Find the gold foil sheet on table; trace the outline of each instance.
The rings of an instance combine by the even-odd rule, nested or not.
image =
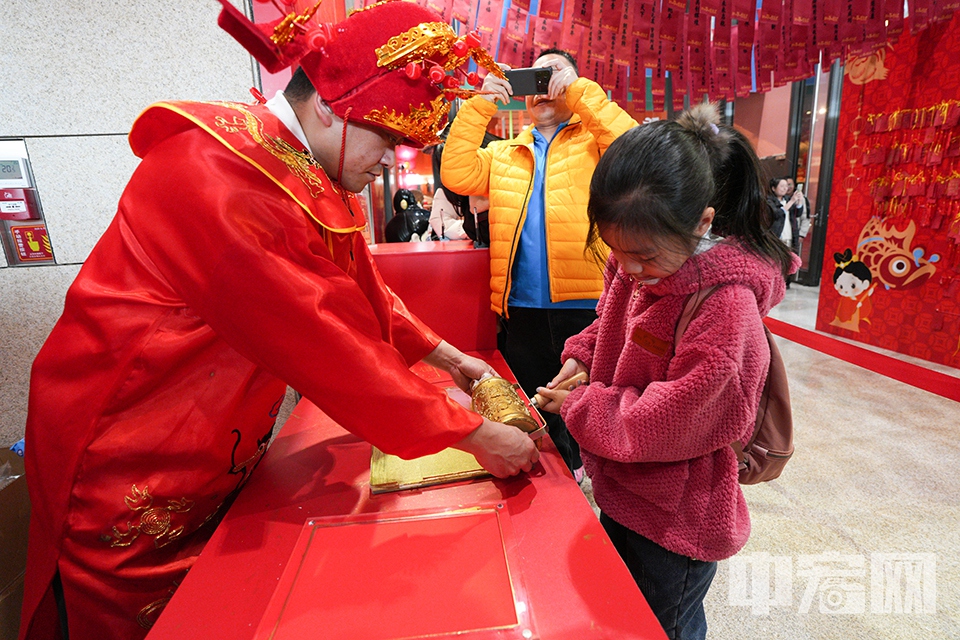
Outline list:
[[[409,460],[385,453],[374,447],[372,448],[370,481],[371,491],[375,494],[429,486],[460,481],[489,475],[476,460],[473,455],[456,449],[448,448],[438,453]],[[470,397],[457,387],[445,389],[452,399],[466,407],[470,406]]]

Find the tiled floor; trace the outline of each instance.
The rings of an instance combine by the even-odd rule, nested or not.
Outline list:
[[[960,404],[890,379],[791,342],[777,338],[789,371],[795,426],[796,454],[779,480],[743,488],[751,511],[752,535],[746,547],[732,559],[722,562],[706,601],[710,638],[736,640],[748,638],[786,638],[793,640],[960,638],[960,437]],[[771,316],[813,330],[818,293],[817,289],[794,285]],[[958,376],[959,371],[886,351],[888,355]],[[592,491],[588,480],[581,486],[592,504]]]

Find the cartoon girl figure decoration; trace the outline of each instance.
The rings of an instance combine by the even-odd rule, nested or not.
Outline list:
[[[849,248],[842,253],[834,253],[836,268],[833,277],[834,286],[841,297],[834,319],[829,324],[856,332],[860,332],[860,321],[870,323],[869,316],[872,311],[872,304],[870,298],[876,286],[872,281],[873,277],[868,267],[854,256]]]

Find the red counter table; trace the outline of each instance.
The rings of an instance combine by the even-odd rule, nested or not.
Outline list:
[[[370,514],[391,515],[437,513],[480,506],[500,505],[509,517],[508,557],[514,562],[530,619],[531,638],[583,640],[594,638],[664,638],[663,632],[552,443],[546,437],[540,462],[533,472],[504,480],[484,479],[417,490],[373,495],[369,488],[370,445],[347,432],[307,401],[301,401],[149,635],[149,640],[182,640],[190,638],[254,638],[308,518]],[[367,604],[358,609],[368,617],[379,615],[378,586],[386,576],[370,575]],[[340,554],[370,554],[368,538],[360,536],[351,547],[337,549]],[[314,638],[354,638],[349,629],[326,628],[318,631]],[[501,372],[505,367],[497,351],[481,354]],[[317,585],[321,589],[338,576],[325,576]],[[491,638],[511,635],[477,635]]]
[[[305,399],[299,403],[149,635],[147,640],[301,638],[360,640],[423,637],[467,640],[606,639],[665,638],[657,621],[549,438],[544,438],[540,461],[531,473],[503,480],[490,478],[377,495],[370,493],[370,445],[344,430]],[[426,283],[450,282],[452,298],[489,294],[487,254],[460,243],[422,243],[414,247],[389,246],[377,260],[386,281],[412,309],[443,335],[450,335],[453,321],[461,332],[450,342],[485,359],[501,374],[512,378],[500,353],[487,346],[495,342],[495,318],[484,314],[488,302],[473,303],[478,311],[441,303],[441,317],[423,305],[438,302]],[[450,378],[425,365],[415,368],[421,376],[445,388],[453,385]],[[489,624],[516,612],[513,626]],[[447,630],[451,620],[465,625],[459,634]],[[432,635],[409,631],[421,623]],[[387,623],[398,616],[409,618],[401,623]],[[392,526],[410,527],[390,535]]]

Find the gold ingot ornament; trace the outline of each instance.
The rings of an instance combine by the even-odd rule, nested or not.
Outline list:
[[[526,405],[521,398],[514,384],[501,377],[495,376],[489,376],[477,382],[473,388],[471,407],[475,412],[492,421],[513,425],[528,433],[536,430],[540,427],[530,413]]]

